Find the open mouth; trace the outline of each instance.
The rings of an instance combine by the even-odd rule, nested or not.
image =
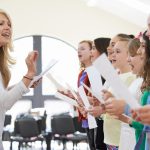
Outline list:
[[[82,58],[82,55],[78,55],[78,58]]]
[[[10,38],[10,36],[11,38],[10,33],[7,32],[3,33],[0,35],[6,38]]]
[[[116,63],[116,60],[112,60],[112,63]]]
[[[134,68],[134,66],[130,64],[131,70],[135,69]]]

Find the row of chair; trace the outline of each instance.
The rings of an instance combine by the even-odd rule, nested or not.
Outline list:
[[[65,148],[66,142],[71,141],[73,142],[73,149],[79,142],[83,141],[87,142],[87,137],[85,133],[85,130],[81,127],[81,123],[79,122],[77,117],[72,118],[69,114],[63,114],[59,115],[56,115],[52,116],[51,121],[51,130],[50,132],[46,132],[46,119],[45,117],[41,117],[43,118],[37,120],[34,118],[30,116],[24,116],[16,119],[15,124],[14,132],[13,133],[10,137],[10,150],[12,150],[12,146],[14,141],[16,141],[19,143],[18,146],[18,150],[20,150],[21,146],[25,143],[26,144],[29,142],[41,141],[41,149],[43,149],[42,142],[45,140],[47,144],[47,150],[49,150],[51,149],[50,142],[51,144],[51,140],[57,140],[62,141],[63,145],[63,148]]]
[[[54,140],[59,140],[63,142],[63,149],[65,149],[66,142],[71,141],[73,142],[73,149],[76,145],[77,146],[78,143],[82,141],[86,141],[87,143],[87,137],[85,133],[83,132],[85,132],[81,126],[81,123],[78,122],[77,117],[73,118],[69,115],[65,114],[66,115],[61,115],[53,116],[51,120],[51,125],[53,137]]]

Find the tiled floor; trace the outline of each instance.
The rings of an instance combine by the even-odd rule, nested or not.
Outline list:
[[[40,142],[39,142],[32,143],[32,147],[31,144],[29,146],[21,148],[21,150],[46,150],[46,144],[44,141],[43,145],[43,149],[41,148],[41,144]],[[52,141],[51,146],[51,150],[63,150],[63,146],[62,143],[57,142],[59,141]],[[75,150],[89,150],[88,145],[85,143],[80,143],[79,142],[78,147],[74,147]],[[10,143],[6,141],[4,143],[3,141],[4,149],[5,150],[10,150]],[[72,150],[73,148],[73,146],[71,142],[68,142],[66,145],[66,146],[65,150]],[[13,143],[13,150],[18,150],[18,143],[14,142]]]

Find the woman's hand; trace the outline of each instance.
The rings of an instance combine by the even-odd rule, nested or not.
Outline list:
[[[34,82],[31,87],[31,88],[35,88],[41,83],[42,79],[41,77],[39,80]]]
[[[28,71],[27,72],[26,76],[32,78],[36,75],[37,71],[37,67],[36,69],[37,65],[38,53],[38,51],[33,51],[29,53],[26,59],[25,59]]]
[[[31,52],[30,52],[25,60],[26,62],[27,68],[28,70],[26,74],[23,78],[22,80],[26,86],[27,88],[31,82],[36,74],[37,72],[37,70],[36,65],[37,67],[38,52],[37,51],[33,51]],[[41,80],[38,81],[34,83],[33,83],[32,87],[38,86],[37,85],[40,81]]]

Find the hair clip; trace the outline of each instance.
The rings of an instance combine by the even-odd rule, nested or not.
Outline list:
[[[135,38],[135,39],[139,39],[140,41],[140,39],[143,35],[143,33],[141,31]]]

